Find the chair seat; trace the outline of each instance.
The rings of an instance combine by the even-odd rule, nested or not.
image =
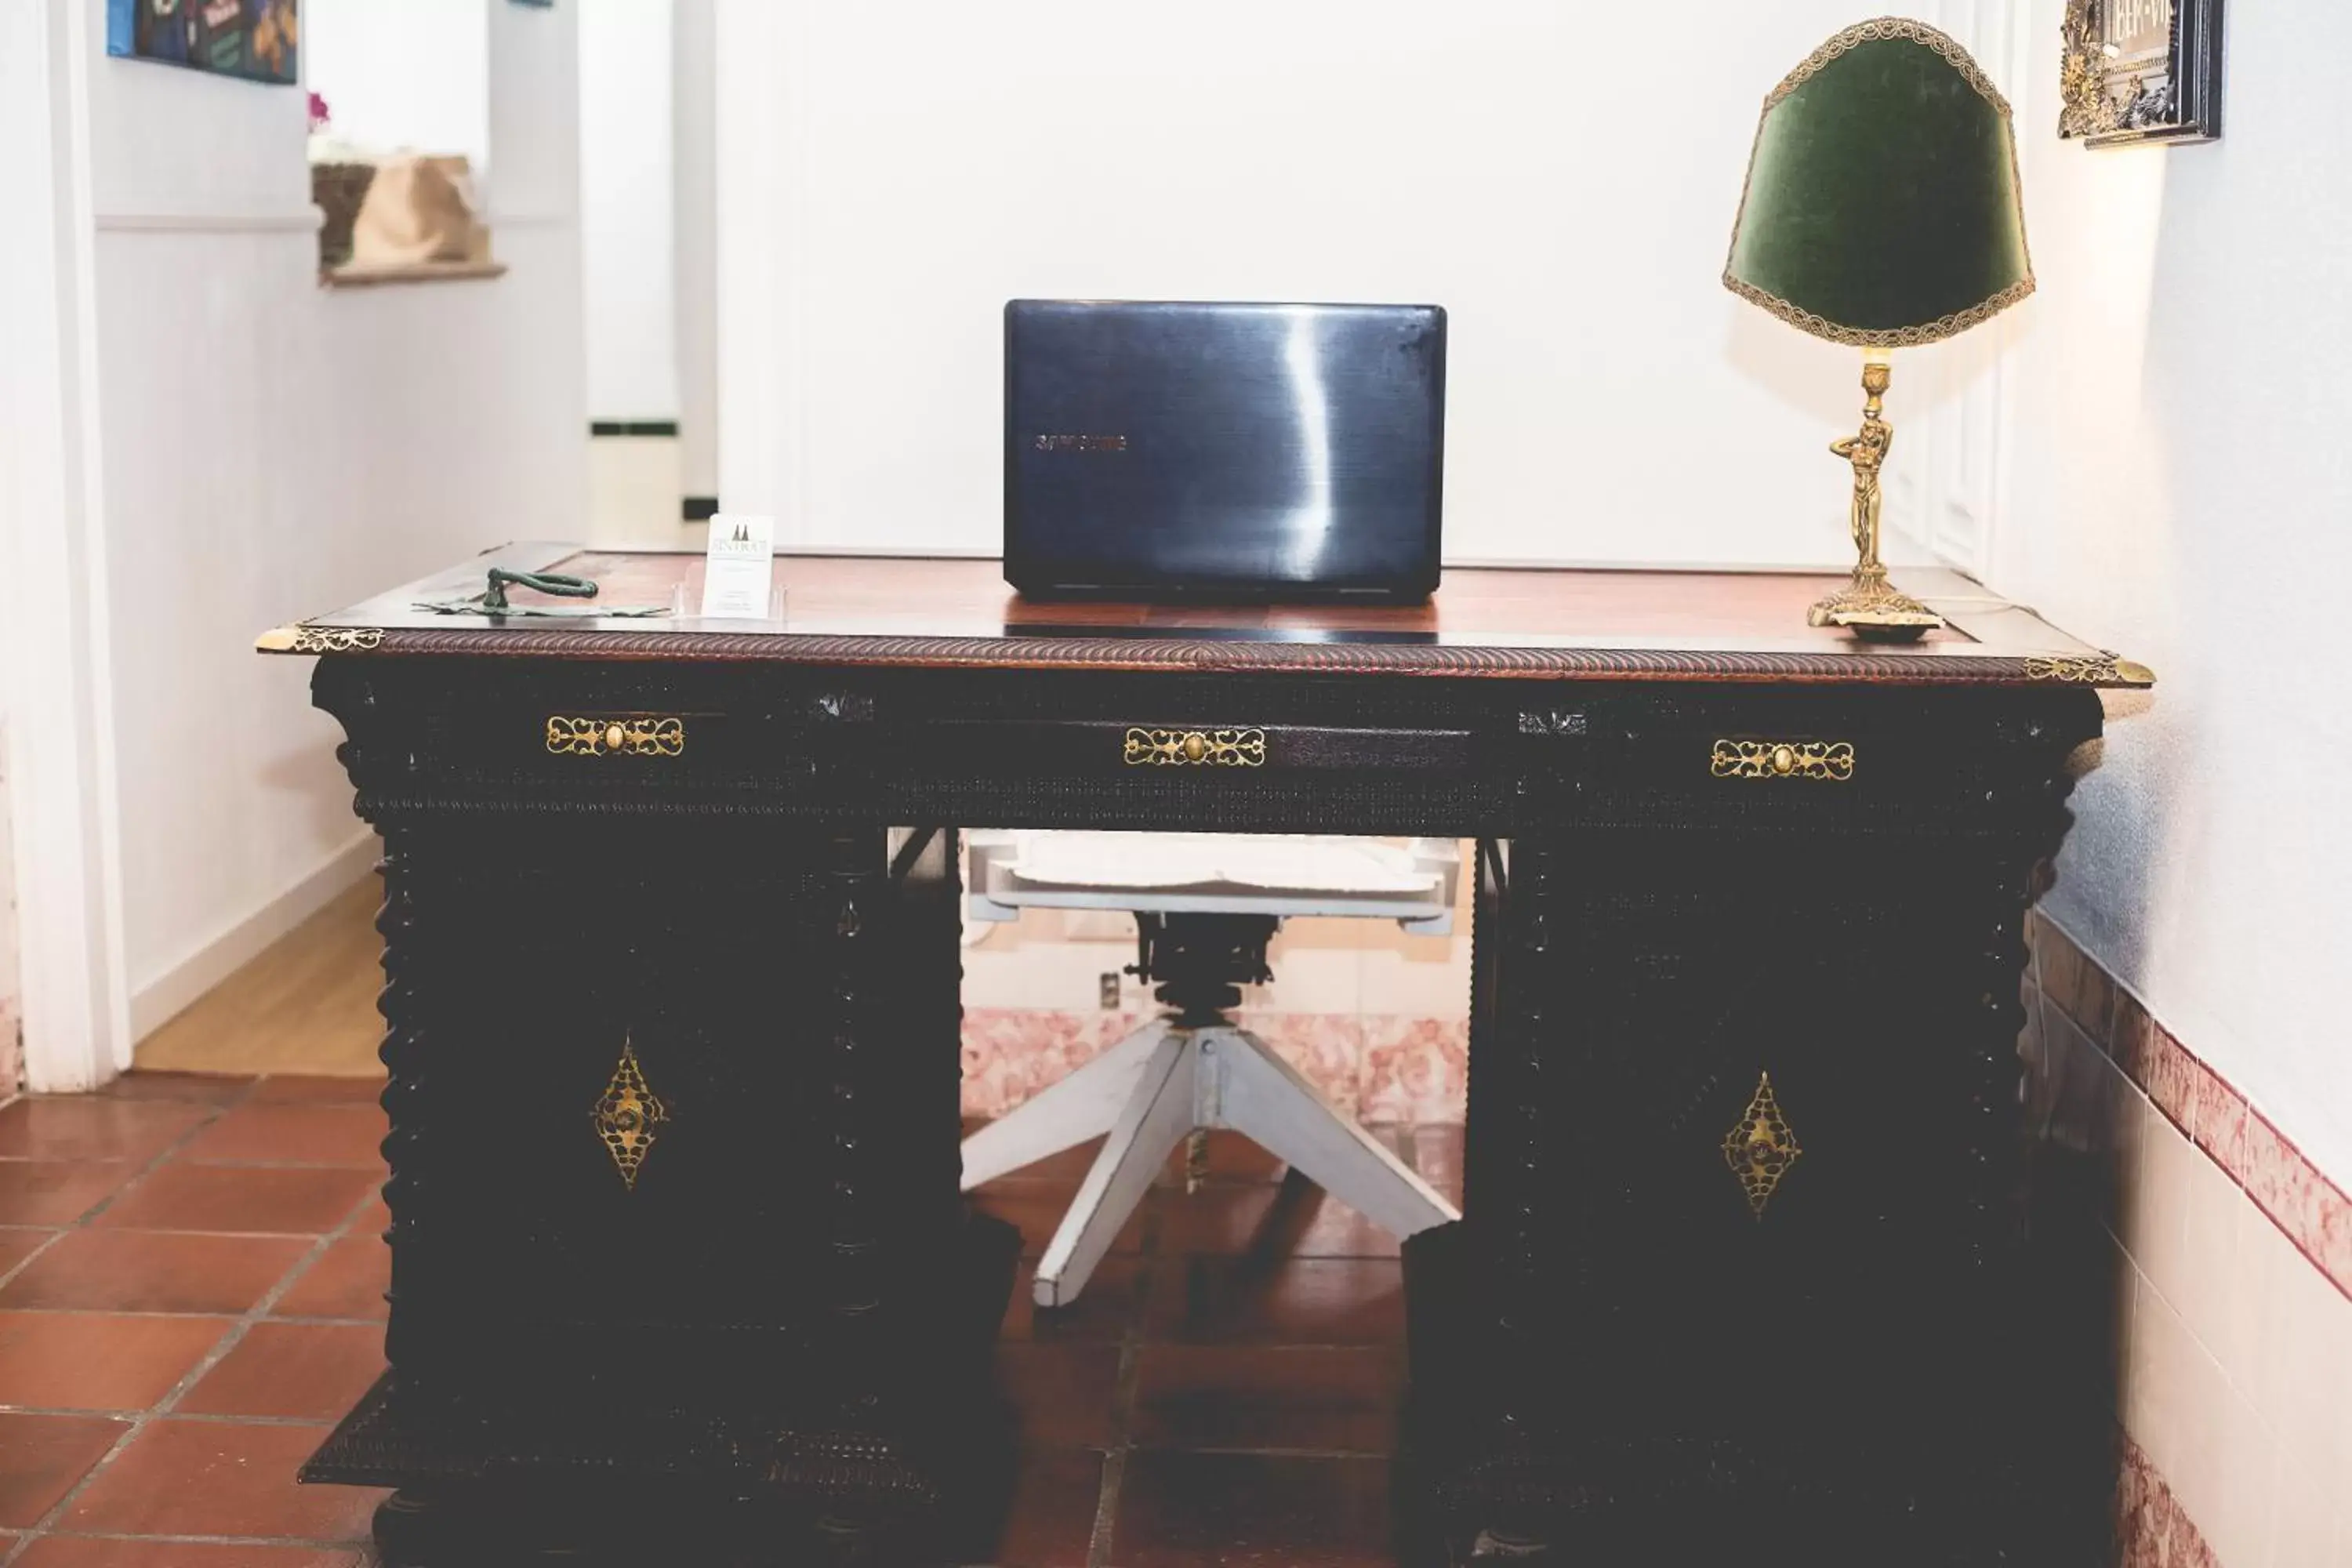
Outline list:
[[[1450,932],[1459,865],[1458,847],[1453,840],[1423,838],[1401,846],[1381,840],[1344,837],[1020,831],[968,834],[966,885],[971,918],[1009,921],[1024,907],[1112,910],[1142,913],[1210,913],[1393,919],[1419,935]]]

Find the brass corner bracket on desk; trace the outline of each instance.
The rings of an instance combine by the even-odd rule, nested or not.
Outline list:
[[[2092,657],[2057,656],[2036,656],[2026,658],[2026,673],[2030,679],[2094,684],[2154,685],[2155,673],[2147,666],[2104,653]]]
[[[603,756],[624,754],[648,756],[678,756],[686,744],[682,720],[676,717],[604,718],[550,716],[546,721],[545,742],[548,752],[560,755]]]
[[[380,645],[385,634],[382,628],[366,626],[329,626],[298,625],[273,628],[256,638],[256,651],[302,654],[341,653],[373,650]]]
[[[1265,759],[1266,737],[1263,728],[1223,728],[1205,731],[1138,728],[1126,730],[1122,759],[1129,766],[1263,766]]]
[[[1710,771],[1714,777],[1755,779],[1796,778],[1843,783],[1852,778],[1855,764],[1854,747],[1849,742],[1779,742],[1717,740],[1711,752]]]

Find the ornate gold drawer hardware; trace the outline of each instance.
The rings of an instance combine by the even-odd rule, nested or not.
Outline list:
[[[1761,1074],[1758,1087],[1739,1122],[1726,1136],[1721,1146],[1727,1164],[1740,1183],[1755,1216],[1760,1223],[1764,1211],[1779,1184],[1801,1152],[1781,1110],[1767,1073]]]
[[[1267,738],[1263,728],[1227,728],[1204,731],[1129,728],[1125,733],[1123,761],[1129,766],[1264,766]]]
[[[1855,766],[1854,746],[1847,742],[1780,742],[1718,740],[1714,742],[1710,773],[1717,778],[1800,778],[1842,782],[1851,779]]]
[[[641,1167],[656,1138],[654,1128],[670,1119],[665,1102],[651,1090],[634,1051],[633,1043],[625,1039],[624,1050],[608,1085],[592,1110],[593,1124],[629,1191],[633,1191]]]
[[[625,754],[646,756],[677,756],[682,753],[684,743],[683,720],[676,717],[623,717],[604,718],[550,716],[546,721],[546,751],[558,755],[603,756]]]
[[[2079,683],[2126,683],[2137,685],[2153,685],[2155,673],[2146,666],[2104,654],[2095,657],[2032,656],[2025,660],[2026,673],[2031,679]]]

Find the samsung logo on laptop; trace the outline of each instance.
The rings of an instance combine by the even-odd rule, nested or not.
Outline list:
[[[1067,451],[1108,452],[1128,450],[1129,438],[1122,435],[1041,434],[1034,437],[1034,446],[1041,452]]]

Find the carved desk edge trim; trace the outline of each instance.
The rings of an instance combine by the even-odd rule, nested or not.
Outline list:
[[[542,629],[343,626],[308,623],[274,628],[257,640],[257,652],[289,654],[408,656],[501,655],[580,660],[640,661],[670,658],[835,667],[1380,674],[1492,679],[1621,679],[1685,681],[2005,685],[2076,684],[2097,688],[2147,688],[2156,679],[2147,667],[2106,654],[1975,655],[1758,652],[1223,641],[1073,637],[994,637]]]

